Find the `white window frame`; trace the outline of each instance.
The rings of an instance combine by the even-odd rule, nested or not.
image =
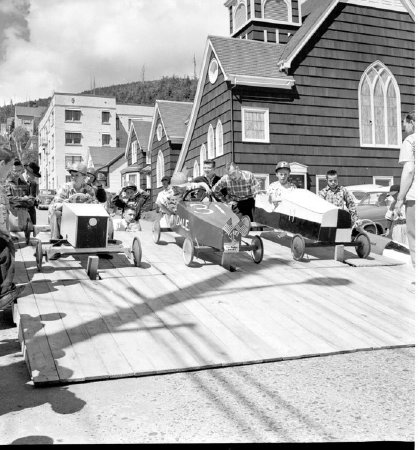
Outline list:
[[[267,30],[263,30],[264,32],[264,42],[266,42],[267,44],[268,40],[268,32]]]
[[[149,165],[147,164],[151,165],[151,153],[152,152],[148,151],[146,153],[146,164]]]
[[[146,176],[146,187],[147,189],[151,189],[151,176],[152,175],[148,174]]]
[[[203,172],[204,161],[207,159],[207,151],[206,146],[204,143],[201,145],[200,152],[200,170],[202,174]]]
[[[269,109],[267,108],[242,107],[241,110],[242,134],[242,142],[251,142],[270,143],[269,117]],[[245,112],[260,112],[264,113],[265,138],[263,139],[247,138],[245,135]]]
[[[377,184],[378,185],[380,184],[378,180],[382,180],[389,181],[389,182],[388,186],[392,186],[394,183],[394,177],[392,176],[373,176],[373,184]],[[385,186],[387,185],[382,185]]]
[[[217,60],[215,59],[217,58],[213,58],[210,63],[208,71],[208,77],[211,84],[215,84],[215,83],[217,80],[219,73],[219,65]]]
[[[319,194],[320,191],[319,186],[319,181],[321,180],[325,180],[326,182],[326,175],[316,175],[315,184],[316,182],[316,194]]]
[[[157,134],[157,140],[160,141],[161,141],[162,137],[162,125],[160,122],[157,127],[156,136]]]
[[[221,120],[219,119],[217,123],[217,124],[215,132],[215,157],[223,156],[224,152],[223,139],[223,126]]]
[[[195,178],[199,176],[200,176],[200,169],[199,164],[197,160],[195,160],[193,168],[193,178]]]
[[[137,162],[137,157],[138,141],[135,141],[131,143],[131,164],[136,164]]]
[[[292,11],[291,4],[289,0],[284,0],[284,1],[287,5],[288,17],[287,22],[292,22]],[[263,0],[262,5],[261,11],[262,15],[262,18],[265,19],[265,5],[267,1],[268,0]],[[286,21],[280,21],[275,19],[267,18],[267,20],[271,20],[272,21],[282,23]]]
[[[214,159],[215,157],[215,139],[214,130],[212,124],[210,124],[208,129],[207,138],[207,155],[208,159]]]
[[[156,170],[156,179],[157,177],[156,183],[157,187],[161,187],[162,185],[161,178],[165,175],[164,164],[164,156],[161,150],[158,153],[157,159]]]
[[[358,98],[359,120],[360,147],[368,148],[400,148],[402,141],[402,130],[401,109],[400,92],[398,84],[393,74],[384,64],[379,61],[376,61],[368,66],[361,78],[358,87]],[[384,85],[384,113],[385,135],[385,144],[376,144],[375,139],[374,101],[374,95],[373,95],[376,84],[383,72],[388,73],[388,78]],[[397,129],[398,127],[398,143],[389,145],[388,140],[387,115],[388,111],[387,106],[387,91],[390,80],[392,80],[396,95],[396,102],[397,112],[395,115],[398,119]],[[361,91],[364,83],[368,83],[370,92],[370,104],[372,123],[372,143],[367,143],[363,142],[362,119],[362,100]],[[367,74],[373,69],[379,73],[375,78],[372,85],[368,80]]]
[[[254,173],[254,177],[257,179],[262,178],[260,179],[264,179],[265,183],[265,189],[267,189],[270,183],[269,178],[270,180],[269,174],[261,173]]]
[[[241,0],[240,2],[239,0],[233,9],[232,19],[233,21],[233,27],[234,33],[238,29],[244,26],[247,21],[248,13],[247,8],[247,4],[246,0]],[[243,23],[238,28],[236,22],[236,12],[240,6],[240,5],[244,5],[245,11],[245,19]]]
[[[107,146],[105,147],[112,145],[110,144],[111,140],[111,134],[107,133],[102,133],[102,143],[101,141],[102,146]],[[109,143],[105,144],[103,141],[103,137],[105,136],[109,136]]]

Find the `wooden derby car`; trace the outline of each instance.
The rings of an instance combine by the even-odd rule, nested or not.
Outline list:
[[[296,260],[300,260],[304,257],[306,247],[343,245],[348,246],[354,246],[359,257],[367,258],[370,253],[371,245],[368,235],[361,229],[352,229],[350,212],[338,208],[315,194],[304,189],[296,189],[287,193],[277,207],[271,204],[266,193],[259,193],[256,198],[253,229],[263,229],[267,227],[284,231],[293,235],[291,245],[292,256]]]
[[[161,232],[173,231],[185,238],[183,245],[183,258],[186,265],[190,266],[195,256],[204,251],[217,251],[222,253],[222,265],[229,270],[232,270],[231,261],[233,254],[246,251],[250,253],[253,260],[257,264],[262,261],[264,253],[262,239],[258,235],[251,237],[251,242],[247,242],[243,239],[249,234],[251,223],[247,215],[240,219],[228,206],[213,199],[210,195],[206,195],[202,189],[195,189],[186,193],[177,206],[177,215],[164,215],[153,223],[153,239],[155,243],[159,244]],[[202,201],[195,201],[196,194]]]
[[[115,235],[118,239],[108,239],[108,226],[109,216],[103,206],[98,204],[64,203],[62,212],[61,231],[62,240],[50,240],[50,226],[35,227],[35,230],[44,231],[38,237],[35,253],[38,271],[42,271],[42,263],[44,256],[47,261],[52,257],[56,259],[63,255],[85,254],[89,255],[87,267],[87,273],[91,279],[96,279],[98,266],[98,254],[106,255],[114,253],[123,253],[134,262],[135,266],[139,267],[142,259],[142,249],[138,233],[117,231]],[[127,247],[127,242],[132,244]]]

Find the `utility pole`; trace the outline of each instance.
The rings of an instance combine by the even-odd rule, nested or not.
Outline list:
[[[195,53],[193,57],[194,73],[194,80],[198,79],[197,78],[196,69],[196,60]]]

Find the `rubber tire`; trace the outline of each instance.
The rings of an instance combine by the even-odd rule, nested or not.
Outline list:
[[[367,258],[370,254],[371,249],[371,245],[369,237],[365,234],[364,233],[360,233],[356,236],[355,241],[358,245],[357,244],[355,248],[358,256],[363,259]]]
[[[194,256],[195,254],[195,247],[193,242],[191,238],[189,237],[188,237],[184,240],[183,245],[183,258],[185,265],[189,267],[192,265]]]
[[[305,253],[305,241],[302,235],[298,234],[297,234],[293,236],[291,243],[291,250],[293,258],[297,261],[298,261],[302,260]]]
[[[254,236],[250,244],[256,247],[255,249],[251,251],[251,256],[254,262],[254,263],[259,264],[263,260],[264,252],[263,240],[257,235],[255,236]]]
[[[35,257],[38,271],[41,272],[42,270],[43,252],[42,244],[41,240],[38,240],[35,250]]]
[[[161,232],[160,220],[158,219],[154,221],[152,227],[152,231],[153,239],[154,243],[158,244],[160,242]]]
[[[132,251],[134,263],[136,267],[140,267],[141,265],[142,253],[142,249],[140,241],[138,237],[135,237],[132,244]]]

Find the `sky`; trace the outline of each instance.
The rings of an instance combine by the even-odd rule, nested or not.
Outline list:
[[[229,36],[228,10],[224,5],[225,0],[0,0],[0,105],[48,97],[54,92],[70,92],[75,93],[91,89],[93,77],[96,87],[141,80],[144,73],[145,80],[153,80],[172,75],[192,76],[194,71],[193,59],[195,54],[198,76],[208,35]]]

